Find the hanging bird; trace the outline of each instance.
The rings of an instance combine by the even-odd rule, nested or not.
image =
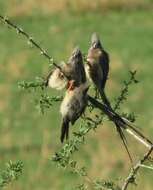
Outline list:
[[[66,74],[68,79],[67,90],[64,98],[61,105],[60,110],[62,117],[61,137],[61,142],[63,142],[66,136],[66,140],[68,138],[69,130],[69,123],[71,123],[73,125],[75,122],[81,115],[84,111],[86,107],[87,103],[87,92],[89,87],[86,81],[86,76],[84,67],[83,62],[82,54],[80,50],[77,48],[75,48],[72,53],[71,57],[69,59],[67,64],[65,64],[64,71]]]
[[[46,86],[53,88],[57,90],[61,90],[65,88],[67,85],[68,80],[67,79],[64,75],[59,68],[55,68],[54,70],[50,71],[48,75],[45,80],[45,86],[48,87]],[[63,68],[65,67],[65,63],[63,62],[61,62],[60,67],[63,71],[64,70]]]
[[[57,89],[57,90],[61,90],[65,88],[71,80],[75,81],[75,86],[78,86],[83,83],[86,82],[86,76],[84,67],[83,62],[82,54],[78,47],[77,47],[73,50],[72,54],[67,63],[62,62],[60,65],[61,70],[58,68],[56,68],[52,71],[49,74],[46,78],[46,86]]]
[[[85,68],[86,70],[87,75],[90,81],[92,81],[98,90],[104,103],[108,108],[109,109],[114,112],[108,99],[106,95],[105,94],[105,87],[108,76],[109,70],[109,56],[107,52],[104,49],[96,33],[93,33],[92,37],[91,38],[91,46],[88,51],[87,59],[87,63]],[[117,131],[118,132],[127,152],[131,162],[132,164],[132,159],[128,149],[126,139],[122,130],[123,125],[122,127],[117,121],[115,123]]]
[[[69,126],[70,122],[73,126],[75,122],[82,114],[84,112],[87,105],[87,93],[89,86],[88,87],[87,83],[84,83],[79,86],[76,87],[75,85],[75,81],[70,81],[71,85],[69,86],[67,90],[64,98],[61,105],[60,110],[60,111],[62,115],[62,120],[61,135],[61,139],[60,137],[62,144],[65,138],[68,139],[69,133]]]
[[[62,115],[61,139],[62,143],[66,137],[67,140],[69,132],[69,126],[71,122],[72,126],[75,122],[81,115],[84,111],[86,107],[87,103],[87,92],[89,87],[86,82],[86,75],[84,67],[83,62],[82,54],[79,48],[75,48],[72,53],[67,63],[63,63],[60,67],[61,67],[61,70],[57,68],[51,73],[48,76],[46,81],[47,81],[46,85],[60,90],[64,88],[66,82],[66,91],[65,96],[61,104],[60,111]]]

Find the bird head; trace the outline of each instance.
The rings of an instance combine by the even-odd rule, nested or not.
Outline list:
[[[72,64],[76,64],[82,61],[82,54],[79,48],[77,47],[75,48],[74,49],[69,60],[70,63]]]
[[[76,84],[79,85],[82,83],[86,82],[86,76],[84,67],[83,62],[82,54],[79,48],[77,46],[73,51],[70,58],[69,58],[67,66],[70,68],[70,80],[75,80]]]
[[[102,49],[102,45],[98,36],[97,33],[93,33],[91,37],[91,48],[93,49],[97,49],[98,48]]]

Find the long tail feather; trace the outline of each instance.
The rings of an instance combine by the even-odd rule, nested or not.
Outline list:
[[[116,121],[115,123],[117,131],[122,141],[127,153],[129,158],[132,165],[133,167],[133,160],[130,153],[127,145],[127,141],[125,136],[122,130],[122,127],[125,127],[121,125],[122,124]],[[109,101],[106,95],[105,96],[105,92],[103,90],[99,90],[100,92],[101,97],[104,103],[110,110],[114,112],[114,110],[113,110]]]
[[[61,135],[60,139],[63,144],[65,137],[67,138],[65,139],[68,139],[69,133],[69,120],[66,118],[64,118],[62,124],[61,131]]]
[[[106,105],[110,108],[111,108],[112,111],[111,105],[104,91],[102,90],[100,90],[100,94],[103,101],[105,105]]]
[[[122,129],[124,129],[137,140],[148,148],[151,148],[153,145],[152,141],[151,141],[138,130],[136,125],[135,125],[128,120],[126,118],[122,117],[110,108],[108,106],[101,104],[101,103],[90,96],[88,94],[88,98],[90,102],[98,108],[99,108],[104,111],[104,112],[108,117],[109,119],[115,123],[116,122],[120,125]]]
[[[132,165],[133,167],[133,160],[127,145],[127,140],[123,132],[121,126],[120,128],[120,124],[119,126],[117,122],[115,123],[118,134],[119,134],[125,148],[129,158]]]

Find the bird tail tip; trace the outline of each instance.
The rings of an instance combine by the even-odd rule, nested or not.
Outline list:
[[[122,141],[124,146],[127,153],[132,166],[133,168],[133,160],[127,145],[127,140],[123,132],[121,127],[117,124],[116,123],[116,127]]]
[[[65,138],[68,139],[69,133],[69,120],[67,119],[63,119],[61,130],[61,138],[60,136],[61,143],[63,143]]]

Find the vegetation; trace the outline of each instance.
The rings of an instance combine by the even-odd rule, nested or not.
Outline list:
[[[129,12],[112,10],[101,13],[101,11],[93,12],[86,11],[84,14],[74,14],[74,11],[55,13],[42,14],[41,10],[33,11],[29,14],[22,11],[22,7],[18,6],[20,14],[16,10],[13,14],[9,8],[11,5],[6,1],[0,4],[0,8],[2,7],[3,12],[11,16],[16,23],[25,29],[47,49],[57,62],[67,59],[73,47],[78,43],[85,54],[89,45],[89,39],[92,32],[97,31],[100,35],[106,48],[110,52],[111,62],[111,72],[107,87],[107,92],[112,100],[118,96],[124,80],[128,78],[128,70],[138,70],[139,85],[132,86],[129,92],[128,101],[122,105],[122,110],[126,112],[133,112],[137,114],[137,124],[148,136],[152,137],[152,86],[152,71],[153,49],[152,38],[153,24],[152,26],[153,13],[146,8]],[[1,133],[0,144],[0,148],[1,158],[0,163],[1,168],[7,160],[21,159],[24,163],[24,173],[17,183],[12,184],[8,189],[38,189],[46,189],[69,190],[75,185],[80,184],[81,178],[74,173],[72,174],[64,170],[58,169],[54,163],[50,160],[56,150],[62,149],[59,141],[60,123],[59,114],[57,111],[59,107],[58,103],[45,111],[44,115],[38,113],[35,107],[41,110],[38,105],[41,95],[41,89],[31,90],[31,94],[27,93],[17,88],[18,81],[27,80],[33,80],[35,76],[44,76],[48,71],[48,63],[43,57],[38,54],[37,50],[28,48],[23,39],[16,36],[16,34],[0,23],[0,73],[0,129]],[[92,131],[88,134],[84,146],[74,155],[80,165],[86,165],[91,178],[99,177],[99,179],[112,179],[116,182],[120,183],[120,177],[126,176],[130,166],[127,156],[114,129],[111,127],[111,123],[107,121],[103,126],[96,129],[96,133]],[[139,181],[138,185],[135,189],[141,190],[145,186],[147,190],[152,190],[152,171],[144,169],[139,177],[144,179]],[[129,145],[136,160],[145,150],[129,137]],[[53,96],[58,94],[49,88],[46,92]],[[77,131],[78,123],[72,130]],[[97,182],[97,186],[103,182]],[[26,2],[21,0],[22,4]],[[31,10],[35,10],[32,6]],[[77,186],[81,189],[81,185]]]

